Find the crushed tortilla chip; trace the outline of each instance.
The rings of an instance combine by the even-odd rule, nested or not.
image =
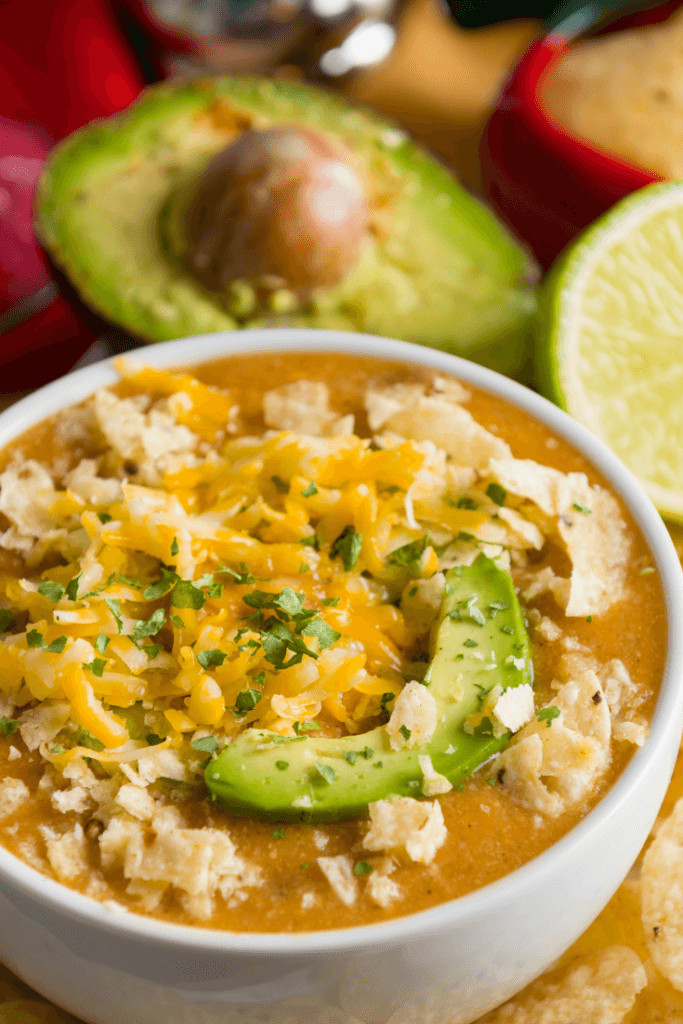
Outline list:
[[[630,552],[627,530],[616,498],[600,486],[591,486],[583,473],[565,473],[529,460],[492,458],[490,465],[492,475],[508,492],[534,502],[545,515],[554,519],[557,531],[572,561],[572,575],[564,608],[566,616],[584,616],[601,614],[626,596],[626,568]]]
[[[641,879],[642,897],[642,920],[652,958],[656,967],[678,990],[683,991],[683,800],[679,800],[668,818],[663,822],[643,859]]]
[[[450,455],[456,464],[483,470],[491,459],[503,460],[512,457],[507,443],[480,425],[466,408],[451,401],[445,396],[422,396],[411,406],[391,416],[384,424],[385,428],[404,437],[409,437],[417,441],[430,441]]]
[[[329,407],[329,390],[324,383],[305,380],[298,380],[266,392],[263,397],[264,418],[267,425],[282,430],[294,430],[299,433],[320,436],[337,416]]]
[[[364,848],[374,852],[389,851],[402,848],[411,860],[423,863],[430,863],[445,840],[447,833],[439,801],[420,801],[407,797],[398,797],[393,799],[377,801],[369,805],[370,827],[363,840]]]
[[[646,972],[636,953],[624,946],[611,946],[594,956],[585,958],[566,969],[558,980],[550,982],[542,979],[535,983],[523,994],[483,1017],[477,1024],[621,1024],[633,1006],[637,995],[647,984]]]
[[[517,733],[509,745],[495,760],[492,770],[503,790],[521,805],[552,817],[583,799],[608,765],[611,728],[609,710],[597,675],[590,668],[561,686],[551,704],[539,710],[535,718]]]

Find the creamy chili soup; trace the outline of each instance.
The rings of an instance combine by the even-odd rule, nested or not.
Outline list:
[[[0,842],[39,871],[112,906],[186,923],[243,931],[287,931],[345,927],[411,913],[475,890],[525,863],[569,830],[607,790],[646,735],[666,652],[665,605],[648,549],[620,501],[585,459],[525,413],[477,389],[417,367],[368,359],[298,353],[233,357],[173,374],[122,363],[121,382],[29,431],[4,451],[0,468],[2,645],[0,649]]]

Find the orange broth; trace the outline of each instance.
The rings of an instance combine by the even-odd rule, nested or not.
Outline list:
[[[274,838],[274,824],[233,817],[212,806],[203,793],[177,803],[189,824],[227,830],[241,855],[262,869],[267,883],[250,891],[246,901],[231,909],[222,902],[206,926],[244,932],[279,932],[339,928],[376,922],[422,910],[466,894],[504,876],[548,848],[579,821],[612,785],[635,748],[613,743],[611,765],[585,804],[550,821],[512,803],[488,776],[486,764],[464,784],[439,798],[449,836],[430,865],[403,862],[392,876],[405,894],[390,909],[380,909],[364,894],[349,908],[335,898],[315,859],[350,852],[354,858],[367,858],[362,847],[364,819],[324,825],[284,825],[282,838]],[[430,371],[412,365],[339,355],[296,354],[232,356],[191,369],[202,382],[228,389],[238,397],[247,432],[256,433],[264,429],[260,403],[265,390],[302,378],[325,381],[330,388],[332,406],[342,414],[354,411],[359,435],[370,436],[361,399],[367,385],[432,379]],[[565,617],[549,596],[535,602],[537,607],[561,627],[563,633],[586,645],[600,662],[621,658],[635,683],[651,692],[642,709],[646,717],[651,716],[666,656],[667,638],[663,593],[657,573],[639,574],[652,561],[646,544],[622,503],[621,510],[630,532],[633,547],[628,574],[628,598],[592,621]],[[473,396],[465,404],[479,423],[508,442],[516,458],[529,458],[565,471],[584,471],[592,484],[608,485],[585,458],[522,410],[468,384]],[[26,851],[45,848],[37,826],[64,823],[46,795],[31,813],[19,811],[0,826],[0,840],[9,850],[49,872],[47,864]],[[0,466],[19,454],[48,464],[66,460],[72,465],[88,453],[87,443],[68,446],[48,421],[31,429],[1,453]],[[17,733],[0,742],[3,775],[21,778],[34,792],[45,765],[38,753],[28,753]],[[92,875],[73,886],[137,910],[136,900],[127,894],[121,871],[102,871],[94,838],[91,861]],[[532,640],[536,693],[547,699],[562,650],[559,644]],[[168,893],[153,916],[185,924],[197,924]],[[537,562],[567,575],[567,555],[547,541]],[[2,568],[21,574],[21,560],[4,552]],[[100,826],[86,814],[80,815],[87,834],[95,836]],[[10,743],[22,749],[22,759],[7,761]],[[302,894],[311,892],[316,898],[310,909],[302,910]],[[134,393],[125,382],[117,387],[120,394]]]

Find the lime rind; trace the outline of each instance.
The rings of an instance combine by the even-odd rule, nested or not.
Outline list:
[[[679,395],[683,395],[683,183],[652,184],[622,200],[566,249],[549,273],[542,290],[536,331],[536,359],[538,380],[544,393],[611,447],[638,478],[660,512],[668,518],[683,523],[683,414]],[[605,321],[588,315],[596,312],[610,315]],[[670,259],[669,247],[680,260]],[[660,216],[675,211],[673,219]]]

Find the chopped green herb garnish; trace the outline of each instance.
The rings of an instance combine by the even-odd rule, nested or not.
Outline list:
[[[354,526],[347,526],[339,537],[335,540],[330,549],[330,558],[340,557],[345,571],[349,572],[355,568],[362,549],[363,541],[362,534],[356,532]]]
[[[343,755],[344,759],[353,766],[360,755],[360,752],[356,751],[346,751]]]
[[[181,580],[174,585],[171,594],[171,603],[174,607],[200,610],[203,606],[206,600],[204,592],[191,581]]]
[[[208,588],[207,593],[209,598],[216,599],[222,597],[223,586],[221,583],[217,583],[213,582]]]
[[[299,541],[299,544],[303,546],[312,546],[315,550],[319,550],[319,545],[317,537],[315,533],[314,533]]]
[[[318,489],[315,484],[315,480],[311,479],[310,483],[302,492],[301,490],[301,495],[305,497],[310,497],[315,495],[319,493]]]
[[[272,616],[266,622],[260,633],[260,640],[264,650],[264,656],[268,662],[272,664],[276,670],[287,668],[302,662],[304,655],[317,660],[318,654],[308,648],[304,640],[294,635],[285,624]],[[286,661],[287,651],[291,652],[291,657]]]
[[[107,663],[106,659],[96,658],[90,663],[84,663],[83,667],[88,669],[96,676],[101,678]]]
[[[289,766],[289,762],[282,760],[277,760],[275,763],[276,767],[279,771],[283,771],[287,770]]]
[[[303,862],[300,866],[300,870],[305,870],[309,868],[309,863],[307,862]]]
[[[545,721],[547,727],[550,728],[554,719],[560,716],[561,712],[559,708],[555,706],[549,706],[539,710],[536,714],[537,720],[541,722]]]
[[[310,566],[305,562],[301,562],[300,565],[299,570],[299,574],[304,574],[310,571]]]
[[[353,871],[354,875],[360,876],[369,875],[373,871],[373,867],[366,861],[358,861],[354,866]]]
[[[495,777],[490,777],[487,779],[487,783],[492,787],[496,785],[496,781]]]
[[[163,644],[151,644],[142,647],[142,649],[147,655],[150,659],[154,660],[164,649]]]
[[[280,828],[273,830],[271,834],[272,834],[273,838],[277,839],[281,839],[285,838],[285,832],[283,828]]]
[[[0,609],[0,633],[4,633],[6,632],[15,625],[15,619],[13,613],[8,609]]]
[[[254,576],[249,572],[246,564],[243,561],[240,565],[240,573],[229,567],[223,565],[219,567],[216,574],[226,574],[232,576],[235,583],[239,585],[252,585],[256,580]]]
[[[332,767],[316,760],[314,763],[314,767],[320,776],[324,779],[326,783],[331,784],[335,782],[337,778],[337,774]]]
[[[373,767],[380,769],[383,768],[383,761],[377,761],[374,765]]]
[[[29,648],[40,648],[50,653],[56,653],[61,654],[65,649],[67,642],[67,636],[61,636],[52,641],[48,646],[45,641],[44,637],[41,633],[34,629],[27,633],[27,644]]]
[[[593,619],[593,617],[594,616],[590,615],[586,617],[586,622],[588,623],[592,623]]]
[[[333,597],[329,598],[322,599],[322,605],[328,607],[336,607],[340,601],[340,597]]]
[[[374,755],[374,750],[369,747],[365,747],[362,753],[363,757],[367,760],[371,759]]]
[[[214,581],[214,573],[208,573],[201,576],[201,577],[194,581],[193,585],[198,588],[208,588],[213,585]]]
[[[508,625],[503,625],[505,626],[500,627],[500,631],[508,635],[514,635],[514,628]]]
[[[80,580],[82,573],[77,576],[71,579],[68,583],[65,589],[65,594],[68,599],[76,602]]]
[[[488,485],[486,491],[486,495],[496,504],[500,506],[504,505],[507,495],[506,491],[500,484],[493,482]]]
[[[460,541],[467,542],[469,543],[475,541],[476,539],[475,535],[467,531],[459,531],[456,539]]]
[[[457,661],[464,660],[464,653],[460,653],[455,655],[454,660]]]
[[[142,589],[143,585],[139,581],[121,574],[116,574],[116,582],[118,582],[136,589]]]
[[[473,648],[478,647],[478,643],[472,639],[470,638],[469,638],[464,641],[463,646],[470,648]]]
[[[103,633],[99,633],[95,641],[94,645],[98,652],[103,654],[105,653],[110,641],[107,635]]]
[[[387,565],[395,565],[416,566],[424,552],[429,542],[428,534],[415,541],[410,542],[393,550],[386,559]]]
[[[410,738],[412,734],[411,730],[405,725],[402,725],[398,731],[407,743]]]
[[[262,672],[252,678],[254,682],[260,685],[264,685],[265,681],[265,674],[266,673]]]
[[[174,556],[178,555],[179,551],[178,540],[177,542],[177,537],[174,536],[171,546],[171,555]]]
[[[289,492],[289,485],[277,475],[274,475],[270,478],[276,489],[278,493],[285,494]]]
[[[133,632],[132,638],[136,641],[156,635],[166,622],[166,615],[163,609],[157,608],[148,620],[140,620],[136,621]]]
[[[65,748],[61,746],[56,746],[52,748],[51,747],[50,751],[52,754],[57,755],[64,754],[65,752]]]
[[[262,695],[261,691],[254,688],[249,688],[248,690],[242,691],[237,695],[235,707],[236,713],[241,716],[246,714],[254,709],[261,699]]]
[[[153,733],[149,733],[144,737],[149,745],[152,746],[158,745],[164,742],[163,738],[157,734]]]
[[[472,510],[476,510],[478,506],[476,502],[472,498],[465,496],[461,496],[456,503],[456,507],[460,509]]]
[[[495,600],[490,603],[488,607],[489,613],[491,618],[494,618],[496,613],[499,611],[509,610],[509,604],[502,600]]]
[[[297,736],[303,733],[320,730],[320,725],[316,720],[312,720],[309,722],[303,722],[295,721],[293,724],[293,729]]]
[[[180,579],[176,573],[167,569],[163,566],[161,566],[162,577],[149,585],[145,590],[143,595],[146,600],[157,600],[170,590]]]
[[[412,598],[416,596],[418,592],[418,587],[419,586],[415,585],[408,590],[408,598]]]
[[[97,751],[101,751],[105,749],[105,744],[98,739],[88,730],[83,727],[78,730],[77,741],[78,745]]]
[[[0,732],[4,740],[19,730],[20,722],[17,720],[3,715],[0,719]]]
[[[180,616],[174,614],[170,616],[171,622],[175,628],[180,629],[185,628],[185,624],[183,620]]]
[[[198,652],[197,659],[202,668],[207,669],[212,667],[221,666],[224,662],[227,655],[218,649],[211,649]]]
[[[100,512],[96,514],[102,525],[104,525],[112,520],[112,516],[108,513],[104,512]]]
[[[123,630],[123,620],[119,602],[118,600],[111,598],[105,598],[105,603],[111,612],[117,624],[118,633],[121,634]]]
[[[329,648],[341,637],[341,633],[331,627],[320,618],[315,618],[306,625],[301,631],[301,636],[316,637],[321,650]]]
[[[380,702],[381,710],[387,721],[390,716],[390,712],[387,706],[389,702],[393,701],[396,695],[392,692],[386,692],[381,695]]]
[[[483,613],[476,603],[477,596],[473,594],[467,602],[467,612],[470,618],[477,624],[482,627],[486,625],[486,619]]]
[[[65,593],[65,587],[59,583],[47,580],[38,585],[38,592],[43,596],[49,599],[54,604],[58,603]]]
[[[194,739],[191,743],[192,749],[205,753],[211,754],[215,753],[218,748],[218,741],[215,735],[209,735]]]
[[[573,509],[580,513],[587,514],[591,514],[592,510],[582,503],[577,501],[572,504]]]

